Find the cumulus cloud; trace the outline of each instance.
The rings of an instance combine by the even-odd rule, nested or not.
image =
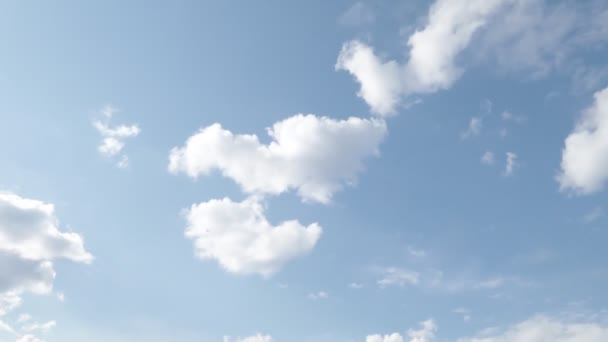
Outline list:
[[[295,220],[285,221],[275,226],[268,222],[264,212],[265,208],[258,198],[252,197],[240,202],[234,202],[227,198],[195,204],[184,213],[188,224],[184,235],[194,241],[196,255],[203,260],[211,259],[216,261],[228,272],[240,274],[260,274],[264,276],[269,276],[277,271],[290,260],[308,253],[314,248],[322,233],[322,228],[316,223],[306,226]]]
[[[107,106],[102,109],[101,113],[104,119],[93,121],[93,125],[102,137],[102,141],[98,147],[98,151],[103,155],[107,157],[114,157],[119,155],[123,150],[125,146],[125,139],[138,136],[141,130],[138,125],[125,125],[111,126],[110,121],[112,117],[117,110],[111,106]],[[117,167],[124,168],[128,166],[128,155],[122,154],[117,162]]]
[[[418,284],[421,275],[417,272],[395,267],[387,267],[379,269],[380,277],[377,281],[378,286],[382,288],[393,286],[397,286],[402,287],[406,285],[413,285]]]
[[[333,194],[347,184],[354,184],[357,180],[357,174],[363,170],[363,161],[367,158],[378,154],[378,147],[385,137],[387,132],[386,124],[383,120],[353,118],[339,120],[311,115],[296,115],[276,123],[266,131],[273,141],[268,144],[261,143],[256,135],[246,135],[234,134],[217,123],[204,128],[189,138],[184,146],[173,148],[169,157],[169,169],[173,174],[183,172],[194,178],[218,170],[226,177],[230,178],[240,185],[245,192],[253,194],[278,194],[294,189],[302,199],[324,203],[330,202]]]
[[[343,45],[336,64],[336,70],[346,70],[353,75],[360,84],[359,96],[364,99],[376,114],[384,116],[394,114],[401,102],[401,98],[417,94],[431,93],[439,90],[448,89],[463,73],[463,69],[455,64],[456,57],[468,46],[476,32],[487,23],[489,17],[496,13],[507,0],[437,0],[430,8],[427,24],[423,29],[416,31],[408,38],[409,58],[404,64],[392,60],[386,61],[379,57],[369,45],[359,41],[352,41]]]
[[[427,320],[420,323],[420,329],[409,329],[405,337],[399,333],[395,333],[388,335],[368,335],[366,338],[366,342],[407,342],[405,341],[414,342],[430,342],[434,340],[437,327],[433,320]]]
[[[65,258],[77,262],[90,263],[93,258],[91,254],[85,251],[83,240],[79,234],[68,232],[60,232],[58,225],[58,221],[54,214],[54,205],[36,200],[23,198],[11,193],[0,193],[0,251],[12,254],[24,260],[39,261],[49,260],[57,258]]]
[[[27,291],[39,294],[51,293],[55,274],[52,262],[57,259],[67,259],[75,262],[86,263],[92,262],[93,256],[85,250],[83,240],[80,235],[70,232],[60,232],[58,221],[54,214],[54,205],[36,200],[24,198],[10,193],[0,193],[0,315],[6,314],[21,303],[21,293]]]
[[[587,194],[599,191],[603,189],[608,178],[608,87],[594,94],[594,104],[584,111],[575,128],[565,140],[565,146],[562,151],[561,170],[557,177],[561,191],[571,191],[581,194]]]
[[[599,342],[608,341],[608,326],[597,323],[588,323],[568,322],[540,315],[529,319],[520,323],[516,324],[497,334],[489,336],[483,336],[466,338],[462,338],[457,341],[461,342],[543,342],[547,341],[556,342]]]

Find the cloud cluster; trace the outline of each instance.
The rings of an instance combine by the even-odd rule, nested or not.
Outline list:
[[[110,106],[106,106],[101,112],[104,120],[96,120],[92,123],[102,137],[102,141],[98,147],[98,151],[103,155],[107,157],[114,157],[119,155],[122,151],[125,145],[125,139],[138,136],[141,130],[138,125],[125,125],[111,126],[110,121],[112,117],[117,110]],[[128,166],[128,156],[122,153],[116,165],[123,168]]]
[[[562,153],[561,170],[557,178],[560,185],[561,190],[584,194],[592,193],[603,189],[608,178],[608,87],[594,94],[594,104],[584,111],[574,130],[565,140],[565,146]]]
[[[272,140],[269,144],[262,144],[256,135],[245,135],[235,134],[225,129],[218,123],[204,128],[189,138],[183,147],[175,148],[170,153],[169,171],[173,173],[183,172],[194,178],[218,169],[225,176],[237,182],[245,192],[253,194],[279,194],[292,189],[296,190],[302,199],[324,203],[328,203],[335,192],[341,189],[344,185],[356,182],[358,173],[363,169],[363,161],[367,158],[377,155],[379,145],[383,140],[387,132],[384,120],[352,118],[339,120],[311,115],[296,115],[276,123],[267,131]]]
[[[557,70],[571,76],[577,88],[592,89],[608,78],[608,70],[589,65],[581,64],[580,58],[575,58],[581,51],[608,45],[608,6],[599,2],[580,3],[576,2],[552,2],[543,0],[438,0],[430,8],[425,27],[410,35],[407,42],[408,50],[406,61],[386,60],[378,56],[372,47],[361,41],[350,41],[343,45],[335,67],[350,72],[360,84],[359,96],[364,99],[376,114],[384,116],[394,114],[402,103],[402,98],[449,89],[464,72],[464,63],[458,64],[458,57],[475,41],[475,47],[472,51],[473,61],[487,62],[506,72],[522,72],[534,78],[542,77]]]
[[[455,59],[470,43],[475,33],[487,23],[489,17],[496,13],[507,0],[438,0],[432,6],[429,12],[427,25],[422,29],[416,31],[408,38],[409,58],[404,64],[392,60],[384,61],[374,52],[373,48],[360,41],[352,41],[343,45],[335,69],[349,71],[360,84],[359,96],[364,99],[376,114],[384,116],[394,114],[401,102],[402,97],[433,92],[449,88],[463,73],[462,68],[456,65]]]
[[[316,223],[305,226],[295,220],[282,222],[275,226],[268,222],[264,214],[264,207],[258,198],[252,197],[240,202],[234,202],[227,198],[194,204],[185,214],[187,222],[185,236],[194,241],[196,255],[202,259],[214,259],[228,272],[243,274],[260,274],[264,276],[268,276],[280,269],[285,263],[294,258],[305,254],[312,250],[321,236],[322,228]]]
[[[187,139],[185,146],[173,148],[170,153],[168,170],[173,174],[184,173],[193,178],[218,170],[226,177],[236,182],[244,192],[253,195],[242,202],[234,202],[230,199],[214,200],[193,205],[186,213],[187,226],[185,235],[194,241],[196,254],[202,259],[216,260],[223,268],[232,273],[270,275],[277,271],[288,261],[311,251],[319,240],[322,230],[316,222],[306,226],[295,220],[286,221],[274,226],[264,217],[263,196],[295,190],[304,201],[329,203],[334,193],[346,186],[356,183],[358,174],[362,171],[365,159],[378,155],[378,147],[388,133],[384,120],[353,118],[339,120],[312,115],[296,115],[275,123],[267,132],[272,140],[269,144],[261,143],[256,135],[234,134],[217,124],[206,127]]]

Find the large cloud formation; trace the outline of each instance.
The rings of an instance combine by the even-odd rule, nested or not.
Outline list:
[[[316,223],[305,226],[295,220],[286,221],[274,226],[265,218],[263,205],[257,198],[253,197],[240,202],[234,202],[227,198],[194,204],[190,209],[185,212],[187,223],[185,235],[190,239],[194,240],[196,255],[202,259],[214,259],[227,271],[240,274],[260,274],[264,276],[268,276],[277,271],[289,260],[307,253],[314,248],[322,233],[322,228]]]
[[[608,72],[606,68],[581,65],[580,51],[607,45],[608,6],[600,2],[555,2],[543,0],[436,0],[430,8],[425,26],[410,35],[407,42],[408,50],[405,62],[382,59],[366,42],[352,41],[343,45],[336,64],[336,69],[348,71],[360,84],[359,96],[369,105],[374,113],[383,116],[392,115],[397,111],[404,98],[449,89],[463,73],[465,64],[458,58],[469,48],[471,62],[489,62],[493,68],[508,72],[521,72],[527,77],[539,78],[555,71],[571,75],[575,88],[588,90],[607,78]],[[470,48],[475,40],[475,48]]]
[[[183,172],[194,178],[218,170],[226,177],[230,178],[240,185],[245,192],[253,194],[279,194],[294,188],[302,199],[324,203],[330,202],[334,193],[346,185],[356,182],[358,173],[363,169],[363,161],[367,158],[378,154],[378,147],[386,135],[387,129],[384,120],[352,118],[339,120],[311,115],[296,115],[276,123],[267,131],[272,140],[269,144],[262,144],[256,135],[248,135],[234,134],[217,123],[204,128],[189,138],[183,147],[175,148],[170,153],[169,171],[173,173]]]
[[[603,189],[608,178],[608,87],[594,94],[594,103],[591,107],[584,111],[574,130],[565,140],[565,146],[562,153],[561,171],[557,178],[562,190],[569,190],[583,194],[589,194]]]
[[[52,292],[54,278],[56,274],[52,263],[58,259],[65,259],[81,263],[91,263],[94,257],[85,250],[82,237],[76,233],[60,231],[58,221],[54,214],[54,205],[36,200],[24,198],[11,193],[0,193],[0,316],[7,314],[22,303],[21,294],[25,292],[30,292],[38,294],[47,294]],[[19,336],[19,341],[41,341],[30,335]]]
[[[359,96],[364,99],[375,113],[384,116],[394,114],[403,97],[418,94],[429,93],[448,88],[460,77],[463,71],[455,62],[456,57],[468,46],[476,32],[487,23],[489,17],[499,10],[506,0],[437,0],[430,9],[426,27],[413,33],[408,39],[409,59],[403,64],[396,61],[384,61],[376,55],[373,48],[360,41],[352,41],[344,44],[337,61],[336,69],[349,71],[360,84]]]

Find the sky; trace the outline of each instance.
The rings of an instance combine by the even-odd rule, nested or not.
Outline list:
[[[599,342],[608,341],[608,203],[608,3],[600,0],[264,1],[163,1],[43,2],[7,0],[0,4],[0,93],[0,342],[150,341],[213,342]]]

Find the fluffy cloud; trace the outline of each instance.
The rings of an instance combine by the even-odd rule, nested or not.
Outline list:
[[[212,200],[193,205],[185,214],[187,222],[185,234],[188,238],[194,240],[196,254],[199,258],[216,260],[227,271],[240,274],[260,274],[264,276],[268,276],[280,269],[285,263],[294,258],[306,254],[312,250],[321,236],[322,228],[316,223],[305,226],[295,220],[286,221],[274,226],[269,223],[264,214],[263,204],[255,196],[240,202],[234,202],[227,198],[219,200]]]
[[[595,102],[591,107],[584,111],[574,130],[565,140],[565,146],[562,153],[561,171],[557,177],[561,190],[571,190],[577,193],[586,194],[592,193],[603,189],[608,178],[608,87],[594,94]]]
[[[85,251],[83,240],[79,234],[59,231],[57,219],[54,215],[54,205],[35,200],[23,198],[11,193],[0,193],[0,251],[14,255],[25,260],[38,261],[50,260],[57,258],[65,258],[77,262],[90,263],[93,258],[91,254]]]
[[[543,316],[536,316],[525,321],[514,325],[510,327],[501,333],[493,336],[488,336],[458,339],[459,342],[543,342],[547,341],[556,342],[599,342],[608,341],[608,326],[595,323],[571,323]]]
[[[66,259],[82,263],[90,263],[93,259],[92,255],[85,250],[83,240],[77,233],[60,232],[58,221],[54,214],[54,205],[39,201],[25,198],[9,193],[0,193],[0,314],[5,314],[21,303],[20,294],[25,291],[42,294],[51,292],[55,274],[53,267],[53,261],[57,259]]]
[[[311,115],[297,115],[275,123],[268,131],[268,135],[273,139],[269,144],[262,144],[256,135],[238,135],[226,130],[218,123],[202,129],[188,139],[183,147],[173,148],[169,157],[169,170],[173,173],[183,172],[194,178],[218,170],[226,177],[230,178],[240,185],[245,192],[255,194],[278,194],[293,189],[305,200],[327,203],[331,200],[333,194],[347,184],[353,184],[357,179],[357,175],[363,168],[363,160],[377,154],[379,145],[387,134],[385,122],[381,120],[371,119],[350,118],[346,120],[339,120]]]
[[[414,342],[429,342],[434,339],[437,328],[436,323],[432,320],[427,320],[420,323],[420,327],[418,330],[412,329],[408,330],[406,340],[402,335],[398,333],[394,333],[389,335],[370,335],[366,337],[366,342],[407,342],[405,341]]]
[[[98,151],[103,155],[109,157],[113,157],[119,155],[122,151],[125,145],[124,139],[135,137],[140,134],[140,128],[136,125],[126,125],[110,126],[110,121],[116,109],[110,106],[106,106],[101,112],[104,120],[96,120],[92,123],[103,139],[98,147]],[[128,166],[128,157],[123,154],[119,159],[116,166],[123,168]]]
[[[371,47],[359,41],[352,41],[344,44],[336,64],[336,69],[349,71],[361,85],[358,95],[366,101],[375,113],[384,116],[394,114],[403,97],[419,94],[429,93],[448,88],[459,78],[463,70],[455,64],[455,59],[469,44],[475,33],[487,23],[489,17],[498,11],[508,0],[437,0],[430,9],[426,27],[413,33],[408,39],[409,59],[404,65],[396,61],[385,61],[378,57]]]

